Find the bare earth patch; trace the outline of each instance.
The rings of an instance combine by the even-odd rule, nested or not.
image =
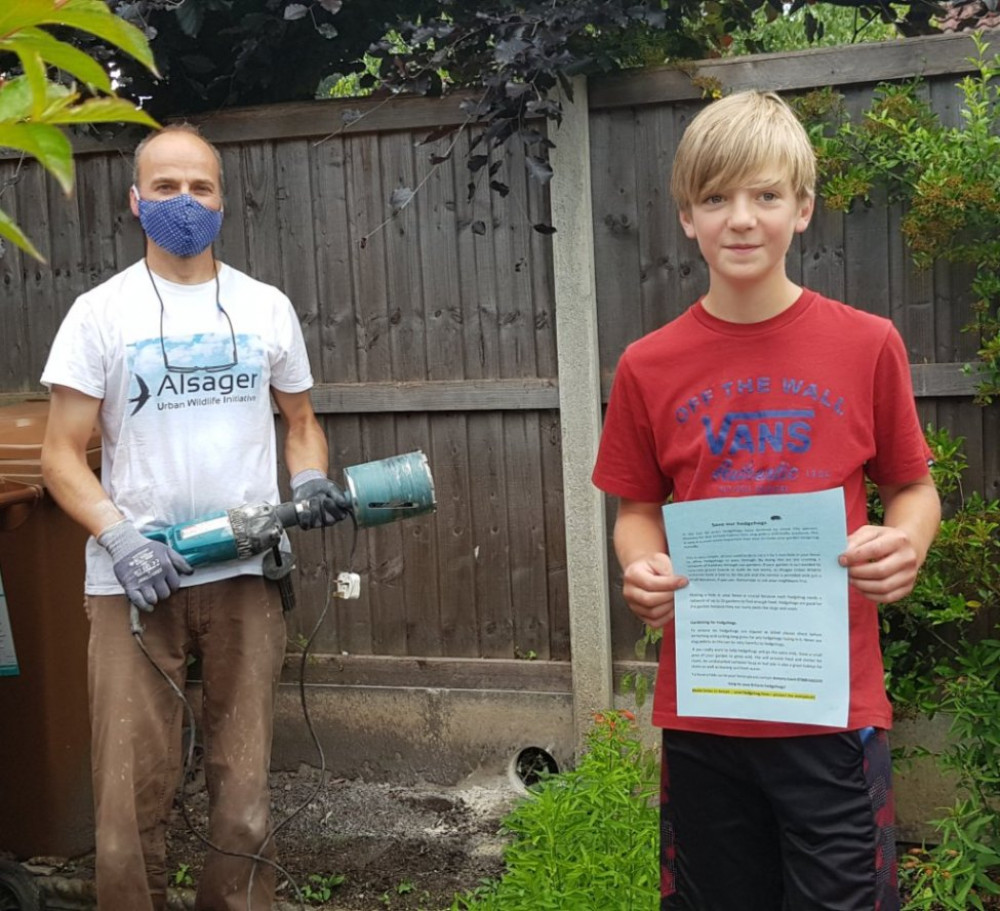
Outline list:
[[[500,821],[518,795],[506,782],[492,787],[443,788],[436,786],[408,786],[329,779],[298,814],[280,828],[277,838],[279,862],[303,889],[313,876],[341,875],[345,880],[333,890],[333,901],[323,907],[360,911],[396,909],[422,909],[426,911],[449,908],[456,893],[463,892],[502,872],[502,839]],[[272,775],[272,805],[276,824],[300,807],[316,789],[318,772],[305,766],[297,772]],[[175,812],[168,843],[170,869],[175,872],[182,864],[188,864],[196,878],[205,849],[186,826],[179,812]],[[188,802],[189,817],[204,817],[204,792]],[[294,904],[294,890],[285,882],[278,892],[283,901]]]
[[[359,911],[448,911],[454,897],[501,873],[504,838],[500,821],[521,794],[507,780],[454,788],[426,785],[408,786],[329,778],[317,792],[318,770],[304,765],[296,772],[272,773],[272,806],[276,824],[304,806],[278,831],[278,861],[304,892],[308,886],[318,895],[331,877],[343,877],[326,903],[313,898],[304,907]],[[49,909],[93,909],[93,857],[88,855],[65,862],[43,858],[28,864]],[[170,910],[193,908],[193,885],[197,880],[207,848],[189,828],[176,800],[168,831],[168,869],[171,879]],[[185,808],[192,823],[204,833],[207,799],[199,776],[186,787]],[[291,886],[279,876],[277,911],[292,911],[301,907]]]

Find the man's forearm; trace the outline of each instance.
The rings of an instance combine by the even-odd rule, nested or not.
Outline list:
[[[317,469],[327,474],[329,462],[329,453],[326,437],[317,421],[311,424],[307,423],[294,428],[289,428],[285,442],[285,460],[289,471],[289,475],[293,477],[299,472],[306,469]]]
[[[95,537],[110,526],[121,520],[123,516],[108,496],[97,477],[87,463],[74,454],[48,451],[43,460],[43,475],[47,490],[62,510]]]
[[[308,392],[286,393],[272,389],[272,393],[286,428],[284,451],[286,465],[291,477],[304,470],[311,469],[321,470],[326,475],[329,467],[329,452],[325,433],[314,413]]]

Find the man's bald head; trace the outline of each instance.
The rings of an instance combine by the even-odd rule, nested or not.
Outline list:
[[[148,147],[162,137],[174,134],[187,134],[202,142],[212,153],[216,161],[218,168],[219,188],[221,193],[224,187],[223,166],[221,155],[216,147],[205,138],[197,127],[188,123],[177,123],[168,125],[155,132],[149,134],[136,146],[133,157],[133,184],[138,187],[141,183],[140,172],[144,153]]]

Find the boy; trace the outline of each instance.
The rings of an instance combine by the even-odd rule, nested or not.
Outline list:
[[[599,488],[620,498],[613,542],[624,573],[623,595],[634,614],[650,627],[664,629],[652,721],[663,729],[661,831],[661,908],[700,911],[889,911],[898,908],[889,754],[885,731],[892,725],[878,641],[877,605],[908,595],[938,527],[941,506],[928,470],[929,453],[917,419],[905,349],[891,323],[797,286],[786,276],[785,257],[794,235],[807,229],[814,207],[815,158],[809,139],[791,109],[774,93],[744,92],[708,105],[688,126],[676,154],[671,185],[685,235],[697,241],[710,275],[708,292],[680,317],[628,346],[618,365],[593,478]],[[803,492],[843,487],[849,535],[840,563],[848,569],[851,700],[846,728],[677,715],[673,597],[689,580],[673,575],[660,508],[665,500],[685,501],[724,496]],[[867,525],[865,475],[876,483],[886,510],[884,526]]]

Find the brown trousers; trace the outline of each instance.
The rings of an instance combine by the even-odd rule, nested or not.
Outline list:
[[[274,705],[286,642],[284,618],[276,586],[258,576],[245,576],[183,589],[142,616],[143,640],[152,658],[183,691],[190,653],[202,657],[203,676],[199,734],[203,746],[209,813],[207,838],[224,851],[274,856],[273,843],[260,850],[268,836],[270,796],[268,783]],[[90,619],[89,672],[96,848],[96,881],[99,911],[163,911],[166,907],[166,824],[181,773],[184,707],[177,695],[145,657],[130,632],[128,603],[123,596],[87,596],[87,612]],[[209,850],[198,885],[195,908],[205,911],[271,911],[276,880],[272,866],[258,863],[253,871],[253,887],[248,906],[248,886],[254,861]]]

